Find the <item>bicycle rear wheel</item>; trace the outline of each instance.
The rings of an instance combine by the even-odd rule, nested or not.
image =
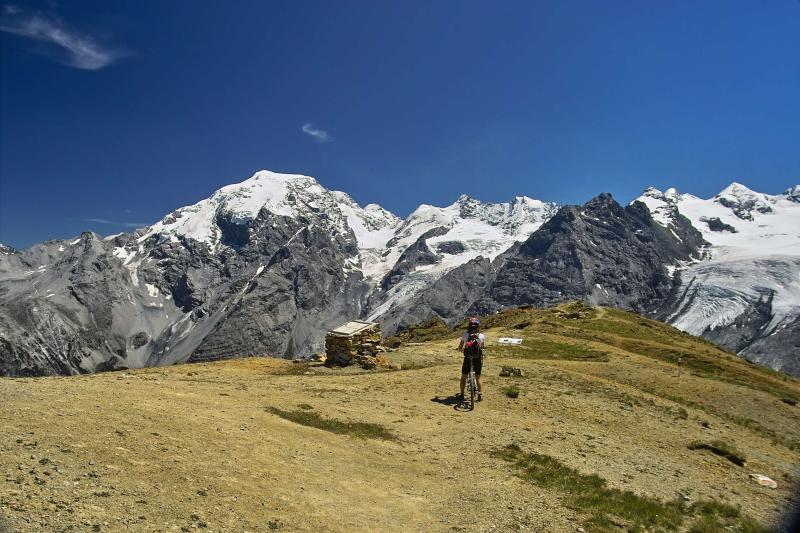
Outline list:
[[[469,404],[468,406],[470,411],[474,409],[477,393],[477,385],[474,370],[471,370],[468,376],[469,400]]]

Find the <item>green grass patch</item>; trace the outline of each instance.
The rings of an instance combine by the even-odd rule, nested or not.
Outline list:
[[[488,356],[540,360],[596,361],[607,362],[609,359],[607,354],[575,343],[558,342],[543,338],[532,338],[528,337],[519,345],[499,345],[487,343],[485,350]]]
[[[364,439],[370,438],[372,439],[397,440],[397,436],[384,427],[378,424],[359,422],[349,422],[325,418],[318,414],[307,410],[297,410],[289,411],[274,407],[267,407],[267,411],[284,419],[298,424],[323,430],[338,434],[342,434]]]
[[[503,391],[506,395],[507,397],[512,398],[516,398],[520,395],[520,390],[518,386],[513,384],[504,388]]]
[[[596,474],[585,475],[549,456],[524,452],[519,446],[512,444],[493,452],[493,455],[513,464],[519,470],[522,478],[540,487],[556,491],[562,494],[567,507],[586,516],[584,524],[590,532],[616,532],[624,525],[624,530],[633,532],[686,530],[685,522],[689,522],[689,531],[697,533],[707,533],[723,531],[746,533],[764,533],[771,531],[743,513],[738,508],[712,500],[698,501],[688,507],[678,499],[666,502],[654,497],[641,496],[631,492],[608,487],[606,481]]]
[[[694,441],[687,446],[691,450],[708,450],[715,454],[725,458],[731,462],[739,466],[744,466],[746,459],[743,453],[738,450],[732,445],[723,441],[718,440],[709,443],[698,441]]]
[[[629,491],[623,491],[607,487],[605,480],[595,474],[585,475],[563,464],[553,457],[539,454],[523,452],[518,446],[513,444],[495,452],[495,455],[509,462],[522,471],[521,477],[543,488],[555,490],[564,494],[567,507],[589,515],[587,525],[594,530],[606,529],[614,518],[630,524],[629,530],[637,531],[656,528],[675,530],[683,523],[684,507],[680,501],[665,503],[655,498],[638,495]]]
[[[310,367],[308,363],[302,362],[293,362],[275,370],[275,375],[302,375],[309,371]]]
[[[689,511],[698,518],[689,529],[690,533],[716,533],[722,531],[733,531],[743,533],[767,533],[773,530],[763,526],[753,519],[742,514],[739,508],[712,500],[705,500],[692,504]]]

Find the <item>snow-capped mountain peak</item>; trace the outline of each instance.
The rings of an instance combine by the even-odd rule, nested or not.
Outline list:
[[[294,216],[304,203],[313,208],[313,199],[305,203],[300,199],[322,195],[325,191],[314,178],[302,175],[283,174],[262,170],[240,183],[225,186],[219,189],[210,197],[192,205],[177,209],[152,226],[139,239],[140,243],[153,235],[159,235],[174,239],[178,236],[190,238],[213,246],[219,243],[220,234],[216,219],[221,216],[227,219],[230,223],[242,225],[254,220],[262,209],[279,216]]]
[[[741,184],[734,182],[714,197],[714,201],[730,209],[739,218],[743,220],[753,220],[754,213],[768,214],[772,212],[772,206],[775,202],[774,197],[762,193],[758,193]]]
[[[733,182],[726,187],[716,195],[717,197],[728,196],[751,196],[757,194],[757,193],[746,186],[737,182]]]
[[[786,197],[789,200],[796,203],[800,203],[800,185],[795,185],[783,191],[782,196]]]
[[[402,220],[394,214],[377,204],[371,203],[364,206],[364,211],[377,219],[383,219],[387,225],[395,225],[401,222]]]
[[[447,273],[479,257],[492,260],[518,242],[525,240],[557,211],[558,205],[524,197],[517,197],[511,202],[495,203],[483,202],[462,194],[455,202],[444,208],[422,204],[399,226],[394,237],[387,244],[388,249],[381,256],[381,261],[370,266],[369,275],[376,282],[383,280],[383,285],[389,289],[371,315],[372,319],[394,307],[413,299]],[[410,256],[405,250],[413,250]]]
[[[702,199],[689,194],[682,194],[670,188],[664,193],[650,186],[637,200],[647,206],[654,220],[665,227],[673,224],[678,213],[686,217],[702,233],[705,240],[718,247],[725,247],[728,254],[736,250],[740,253],[773,253],[778,250],[794,255],[800,253],[797,242],[797,229],[800,225],[800,206],[789,197],[798,191],[795,187],[780,195],[774,196],[754,191],[739,183],[734,182],[710,199]],[[769,217],[770,231],[765,231],[765,217]]]
[[[337,200],[339,209],[345,215],[348,225],[355,235],[360,250],[369,250],[383,248],[394,233],[394,229],[400,224],[401,219],[377,204],[369,204],[363,209],[346,193],[333,190],[330,194]],[[362,262],[364,258],[362,253]]]
[[[323,212],[331,229],[340,234],[346,234],[350,228],[355,235],[359,248],[373,248],[383,246],[391,236],[391,228],[399,224],[399,218],[374,203],[363,209],[346,193],[326,190],[312,177],[296,174],[284,174],[263,170],[241,182],[220,188],[210,197],[194,204],[176,210],[140,234],[138,242],[143,242],[155,235],[162,239],[176,240],[180,237],[192,239],[214,248],[220,244],[222,232],[219,223],[246,226],[258,217],[262,211],[275,216],[295,218]]]
[[[791,197],[799,192],[797,186],[775,196],[754,191],[735,181],[709,200],[686,194],[666,194],[650,187],[637,199],[647,206],[654,220],[665,227],[670,227],[679,215],[686,217],[710,245],[704,260],[678,267],[680,286],[678,292],[684,296],[667,320],[677,327],[694,334],[710,335],[716,341],[730,346],[739,345],[737,338],[750,326],[736,326],[749,323],[766,301],[767,308],[759,334],[768,337],[789,326],[800,315],[800,283],[797,276],[800,261],[800,203]]]
[[[681,196],[675,188],[669,188],[664,192],[652,186],[645,189],[642,195],[634,201],[638,201],[646,205],[653,219],[664,227],[674,224],[676,209],[676,204]]]

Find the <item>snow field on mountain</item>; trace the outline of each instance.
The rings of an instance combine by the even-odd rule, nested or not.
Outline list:
[[[375,320],[392,308],[411,300],[450,271],[479,257],[493,260],[516,242],[525,240],[555,212],[555,206],[525,197],[517,197],[513,203],[483,203],[462,195],[455,203],[443,208],[423,204],[411,214],[397,231],[398,237],[393,247],[385,255],[381,268],[372,270],[382,277],[395,265],[402,252],[428,231],[438,228],[447,228],[446,233],[428,238],[424,242],[431,252],[438,255],[440,259],[436,263],[419,265],[414,271],[407,274],[385,294],[381,303],[370,315],[369,320]],[[439,244],[455,242],[463,246],[461,253],[447,253],[438,249]]]
[[[703,200],[691,195],[684,195],[678,202],[678,208],[714,247],[726,247],[724,255],[729,258],[734,255],[745,257],[776,254],[800,256],[800,205],[781,196],[759,195],[766,198],[765,206],[770,208],[773,212],[761,213],[754,209],[751,213],[753,221],[739,219],[729,208],[716,201]],[[706,219],[717,218],[736,229],[737,233],[711,231],[706,223],[701,220],[704,216]]]
[[[764,333],[771,334],[787,320],[800,312],[800,261],[796,258],[775,256],[758,260],[742,259],[704,261],[689,266],[681,273],[681,292],[690,282],[697,293],[668,319],[671,324],[691,334],[700,335],[708,328],[713,329],[733,323],[735,319],[750,308],[752,303],[766,298],[770,291],[775,291],[772,303],[773,316]]]
[[[771,334],[800,314],[800,205],[789,196],[796,187],[778,195],[757,193],[738,183],[733,183],[711,199],[702,199],[690,194],[679,194],[673,188],[663,192],[650,188],[638,200],[646,204],[655,221],[667,228],[672,223],[675,210],[687,218],[711,245],[703,261],[678,266],[681,284],[679,293],[691,287],[691,296],[667,320],[682,330],[698,335],[707,330],[729,325],[761,299],[766,300],[769,294],[773,294],[772,307],[773,315],[764,333]],[[714,219],[732,228],[736,231],[712,231],[708,222]]]

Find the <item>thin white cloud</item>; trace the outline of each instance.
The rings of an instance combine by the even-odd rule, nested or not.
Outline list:
[[[34,50],[59,62],[75,68],[87,70],[97,70],[112,64],[124,55],[119,51],[110,49],[102,46],[89,36],[82,35],[73,30],[68,28],[61,21],[36,14],[25,14],[16,6],[7,3],[3,8],[4,16],[0,23],[0,31],[39,42],[49,46]]]
[[[320,143],[332,142],[333,138],[325,131],[315,127],[309,122],[302,125],[301,130],[306,134],[310,136]]]
[[[144,227],[148,225],[147,223],[141,223],[125,222],[113,221],[105,219],[99,218],[81,218],[82,221],[113,225],[131,228],[135,228]]]

